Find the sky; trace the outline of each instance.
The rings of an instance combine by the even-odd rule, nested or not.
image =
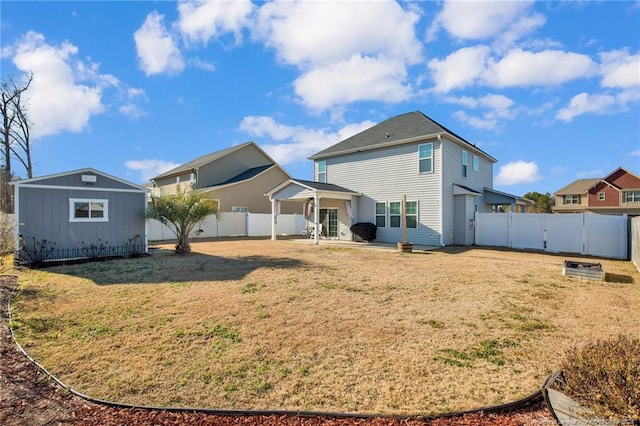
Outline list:
[[[19,82],[28,71],[34,76],[25,98],[31,125],[34,177],[91,167],[140,185],[169,169],[200,156],[253,140],[295,178],[313,180],[311,155],[384,120],[403,113],[420,111],[499,160],[493,167],[495,189],[517,195],[529,192],[553,193],[577,179],[603,177],[620,167],[640,176],[640,1],[516,1],[433,1],[411,2],[375,1],[254,2],[244,1],[0,1],[1,41],[1,77]]]

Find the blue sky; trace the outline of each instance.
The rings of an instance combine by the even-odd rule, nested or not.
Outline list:
[[[520,195],[533,191],[552,193],[578,178],[603,177],[620,166],[640,176],[640,1],[535,2],[387,2],[370,0],[355,2],[187,2],[149,1],[61,2],[1,1],[1,74],[4,79],[33,71],[34,78],[27,96],[32,124],[34,176],[92,167],[142,185],[161,172],[199,156],[253,139],[295,178],[312,179],[312,162],[305,158],[376,123],[402,113],[419,110],[497,158],[494,168],[494,189]]]

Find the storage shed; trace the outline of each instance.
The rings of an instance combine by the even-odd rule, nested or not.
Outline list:
[[[145,218],[147,189],[140,186],[91,168],[77,170],[12,182],[14,186],[16,249],[16,259],[23,263],[37,263],[57,260],[122,256],[147,253]]]

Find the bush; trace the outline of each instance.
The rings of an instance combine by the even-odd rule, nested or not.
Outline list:
[[[0,256],[8,254],[14,252],[14,242],[15,238],[14,229],[13,216],[8,214],[0,213]]]
[[[560,387],[562,391],[579,401],[582,405],[591,409],[598,415],[614,420],[632,420],[636,423],[640,418],[640,338],[626,335],[619,335],[612,338],[588,344],[581,348],[574,348],[568,351],[562,370],[564,375],[564,382]]]

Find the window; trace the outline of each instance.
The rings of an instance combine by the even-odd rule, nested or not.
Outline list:
[[[424,144],[418,146],[419,156],[419,173],[428,173],[433,172],[433,143],[428,143]]]
[[[571,194],[573,195],[564,195],[564,204],[580,204],[581,202],[581,196],[576,194]]]
[[[397,228],[401,227],[401,202],[389,202],[389,226],[392,228]]]
[[[604,201],[605,199],[605,193],[603,192],[598,192],[598,200],[600,201]]]
[[[640,202],[640,191],[629,191],[624,193],[624,196],[625,202],[630,203]]]
[[[418,220],[418,210],[417,205],[418,205],[417,201],[406,201],[406,228],[417,228]]]
[[[245,213],[249,212],[248,207],[244,206],[232,206],[232,213]]]
[[[472,158],[472,168],[474,172],[480,171],[479,170],[479,157],[475,155],[473,155]]]
[[[467,152],[463,150],[462,153],[462,175],[463,177],[467,177],[468,159],[468,154]]]
[[[317,182],[323,183],[327,183],[326,168],[326,162],[325,160],[321,160],[317,162]]]
[[[386,203],[382,202],[376,202],[375,205],[375,223],[378,228],[382,228],[386,227]]]
[[[108,222],[108,200],[104,199],[77,199],[73,198],[69,200],[69,222]]]

